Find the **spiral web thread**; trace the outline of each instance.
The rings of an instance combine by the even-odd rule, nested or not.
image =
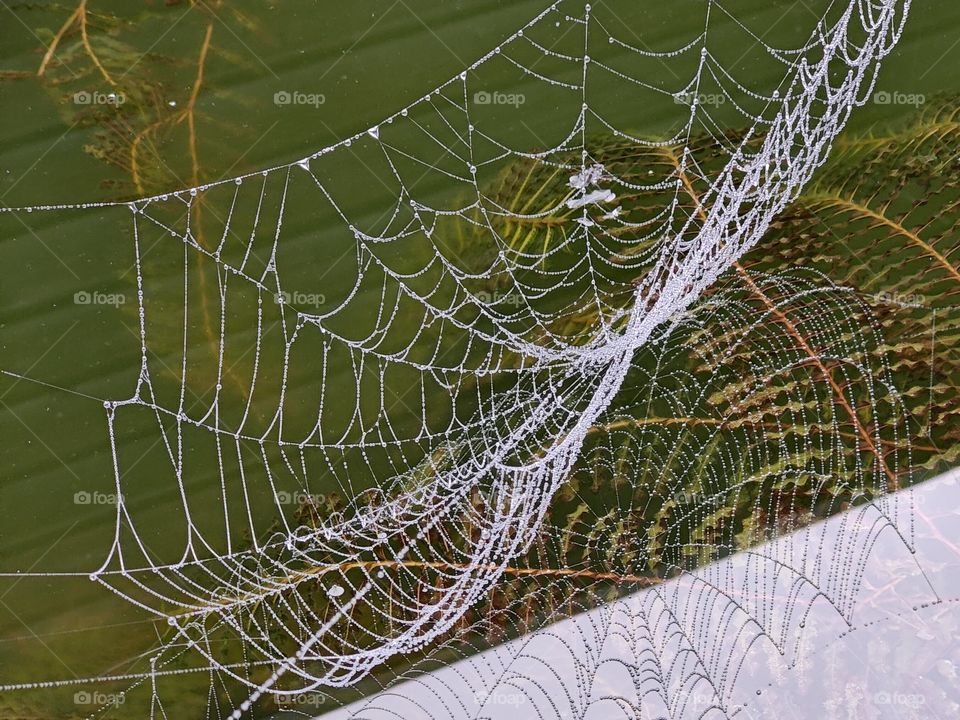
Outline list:
[[[752,279],[750,290],[734,283],[700,302],[677,326],[652,338],[638,354],[642,367],[630,381],[645,390],[621,394],[598,419],[595,436],[587,440],[588,474],[599,470],[630,488],[655,467],[671,468],[650,489],[648,503],[674,506],[634,532],[663,538],[661,548],[624,535],[616,525],[634,515],[648,517],[636,494],[611,504],[608,531],[599,537],[594,526],[568,528],[550,539],[606,554],[637,553],[622,559],[621,579],[655,561],[668,565],[672,579],[618,600],[603,595],[602,586],[576,596],[573,619],[570,607],[557,608],[560,621],[484,652],[470,643],[492,628],[470,625],[430,650],[437,663],[399,674],[383,690],[333,715],[338,719],[734,717],[749,710],[754,688],[770,687],[764,678],[802,672],[833,631],[841,635],[869,625],[860,603],[865,580],[873,570],[877,544],[890,562],[899,553],[917,570],[912,591],[916,603],[942,599],[918,562],[910,556],[914,538],[912,496],[909,492],[886,494],[890,469],[910,467],[904,408],[890,380],[880,331],[869,323],[870,311],[853,292],[833,286],[827,278],[802,271]],[[852,459],[836,426],[843,404],[858,396],[871,397],[871,408],[890,403],[876,442],[901,448],[880,463],[865,467],[858,452]],[[734,514],[733,508],[750,504],[752,516],[766,515],[747,548],[731,558],[692,568],[688,557],[715,547],[744,548],[731,525],[716,519]],[[805,514],[817,503],[839,504],[845,492],[869,501],[826,523],[812,524]],[[517,626],[525,626],[520,605],[549,605],[556,580],[530,589],[537,596],[504,611]],[[837,364],[846,390],[837,394],[829,381],[810,372],[811,357]],[[769,321],[772,315],[788,315],[810,340],[809,348],[798,347],[789,327]],[[698,418],[701,432],[675,435],[666,419]],[[699,373],[678,370],[677,359],[700,358]],[[883,607],[886,619],[904,610],[901,597]],[[890,580],[889,570],[866,581],[874,589]],[[791,386],[786,402],[765,390]],[[657,395],[673,412],[650,412]],[[756,295],[770,299],[770,306],[758,313]],[[765,418],[776,418],[775,427],[763,427]]]
[[[172,656],[196,650],[210,669],[247,689],[230,716],[240,717],[265,695],[353,685],[393,657],[425,650],[450,633],[536,539],[552,500],[581,460],[591,431],[610,421],[639,353],[667,352],[678,333],[704,315],[733,317],[744,306],[724,295],[725,309],[694,304],[763,233],[822,163],[853,110],[870,96],[880,62],[898,41],[910,0],[833,0],[802,46],[769,46],[723,2],[707,0],[702,32],[679,48],[653,52],[612,33],[613,21],[588,5],[558,1],[463,72],[372,128],[293,163],[180,192],[124,203],[130,210],[136,251],[141,367],[132,395],[105,403],[118,497],[114,541],[92,580],[170,622],[177,636],[152,662],[152,686]],[[124,421],[151,417],[163,441],[183,516],[167,535],[183,539],[171,558],[150,550],[135,502],[136,478],[125,473]],[[284,247],[291,218],[312,209],[329,216],[338,248],[350,250],[349,282],[318,310],[297,301],[315,288],[286,280],[294,269]],[[497,94],[480,109],[476,86],[493,65],[556,102],[562,135],[536,149],[509,147],[497,130]],[[780,71],[766,90],[744,87],[711,50],[710,29],[721,17]],[[194,259],[199,255],[216,266],[216,359],[200,373],[188,347],[188,329],[196,313]],[[835,456],[839,442],[881,445],[880,427],[859,438],[780,446],[784,458],[818,458],[822,475],[873,476],[883,490],[896,485],[898,465],[840,467]],[[253,496],[315,491],[323,479],[350,499],[346,508],[316,524],[297,524],[278,502],[266,519]],[[848,316],[859,312],[840,291],[819,300],[807,280],[758,278],[747,281],[767,300],[763,315],[804,297],[812,325],[831,304]],[[823,346],[791,349],[782,335],[759,340],[782,368],[866,353],[837,328],[821,327]],[[227,409],[235,306],[243,304],[248,332],[255,326],[253,373],[242,381],[246,403]],[[158,239],[183,256],[182,308],[157,304],[148,249]],[[641,112],[648,102],[680,117],[669,136],[652,141],[613,124],[605,112],[623,101]],[[539,201],[515,208],[494,185],[517,167],[551,178]],[[593,147],[599,134],[661,160],[645,174],[622,174]],[[381,179],[379,218],[353,210],[358,200],[336,180],[364,166]],[[173,387],[154,358],[154,335],[182,321],[182,347]],[[216,455],[219,505],[196,500],[194,449],[201,447],[208,465]],[[198,198],[228,208],[218,240],[201,242],[195,221]],[[246,663],[222,663],[212,638],[226,634],[241,639]],[[517,243],[526,225],[564,220],[542,244]],[[838,585],[816,582],[846,614],[856,570]],[[188,409],[187,390],[203,382],[215,387],[214,400],[201,412]],[[889,392],[883,366],[858,367],[873,397],[875,382]],[[707,137],[724,162],[701,163],[694,139]],[[443,185],[445,203],[432,206],[416,188]],[[294,377],[316,383],[312,397],[286,392]],[[681,404],[703,402],[707,390],[695,382]],[[310,593],[319,583],[330,606],[320,615]],[[720,369],[737,341],[731,339],[711,361]],[[652,68],[673,65],[678,79],[653,78]],[[649,391],[682,392],[651,376]],[[742,137],[729,134],[731,115],[749,129]],[[468,234],[466,246],[449,241],[452,226]],[[845,400],[827,387],[834,413]],[[100,208],[111,203],[27,209]],[[653,424],[639,442],[657,442]],[[736,322],[755,327],[746,309]],[[155,689],[154,713],[164,713]]]

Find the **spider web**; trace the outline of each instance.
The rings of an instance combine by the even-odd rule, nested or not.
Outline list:
[[[910,0],[828,2],[798,45],[777,48],[722,2],[707,0],[701,31],[676,48],[653,50],[616,34],[605,10],[558,1],[457,76],[369,129],[290,164],[178,192],[127,202],[24,208],[28,212],[127,206],[136,256],[140,366],[131,394],[104,402],[117,498],[113,541],[89,579],[169,622],[173,633],[135,683],[151,686],[150,716],[167,717],[158,686],[190,655],[211,675],[211,689],[234,684],[229,717],[240,718],[264,698],[356,685],[378,668],[460,636],[466,614],[520,567],[536,578],[541,561],[582,547],[584,556],[632,547],[634,569],[660,558],[674,571],[693,572],[719,546],[738,546],[732,524],[702,537],[704,513],[719,513],[761,484],[753,504],[771,519],[754,530],[756,541],[802,527],[802,517],[772,511],[803,487],[832,504],[842,488],[874,500],[883,519],[910,543],[909,515],[885,493],[900,487],[910,451],[880,453],[883,443],[904,447],[903,411],[864,306],[822,277],[742,275],[737,286],[718,289],[715,283],[758,239],[821,165],[852,111],[870,96],[880,63],[899,38]],[[663,490],[707,499],[647,531],[647,542],[554,527],[549,513],[559,490],[586,466],[616,478],[615,487],[651,484],[649,503]],[[776,602],[778,614],[811,602],[810,587],[849,617],[858,585],[857,560],[848,555],[841,572],[830,557],[848,550],[811,545],[809,558],[769,558],[794,569],[799,590]],[[147,422],[160,437],[178,516],[157,518],[132,466],[135,444],[128,427]],[[777,72],[767,87],[745,86],[710,39],[721,20]],[[683,666],[678,675],[707,677],[721,698],[737,653],[719,645],[710,660]],[[285,497],[313,498],[334,488],[346,501],[335,513],[306,520],[285,506]],[[613,121],[623,105],[660,123],[659,132],[640,134]],[[762,392],[771,377],[792,376],[788,412]],[[741,607],[742,622],[772,634],[771,606]],[[598,501],[614,521],[636,511],[636,499],[618,496]],[[701,417],[700,427],[677,439],[660,417]],[[501,127],[525,123],[540,141],[516,147]],[[704,588],[729,604],[732,590],[722,577],[703,577]],[[213,352],[195,350],[199,325],[213,329]],[[864,399],[878,421],[861,426],[854,417]],[[489,83],[512,71],[522,94]],[[225,661],[223,645],[240,642],[243,660]],[[670,370],[677,358],[695,358],[698,372]],[[163,269],[182,265],[182,284],[172,288]],[[215,462],[218,487],[196,481]],[[212,399],[198,410],[187,399],[209,391]],[[318,266],[331,262],[337,270],[318,284]],[[208,205],[227,209],[219,219],[201,211]],[[841,432],[846,412],[859,432]]]

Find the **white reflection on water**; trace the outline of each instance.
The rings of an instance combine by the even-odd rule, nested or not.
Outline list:
[[[871,505],[856,507],[819,524],[592,611],[579,615],[416,679],[405,681],[361,702],[323,715],[324,719],[425,720],[434,718],[614,720],[620,718],[824,718],[853,720],[960,718],[960,469]]]

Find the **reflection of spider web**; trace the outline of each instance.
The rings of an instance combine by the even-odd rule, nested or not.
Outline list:
[[[840,717],[852,698],[869,707],[865,717],[902,717],[903,705],[922,708],[925,717],[949,717],[956,692],[949,680],[956,664],[947,658],[955,648],[948,633],[938,638],[924,636],[925,609],[939,606],[942,626],[947,629],[957,610],[939,601],[938,591],[956,591],[956,554],[931,578],[921,571],[885,513],[889,505],[869,503],[680,577],[611,602],[598,598],[582,612],[487,650],[450,662],[449,657],[463,653],[462,638],[456,638],[433,651],[448,660],[428,673],[413,669],[377,693],[331,713],[329,718],[430,720],[444,707],[450,717],[499,720],[517,717],[595,719],[662,717],[728,718],[777,716],[797,720],[822,712]],[[928,506],[941,501],[941,528],[928,528],[941,559],[956,551],[948,539],[958,499],[955,472],[921,487],[919,500]],[[885,635],[892,635],[898,657],[909,659],[883,671]],[[280,706],[306,708],[315,695],[280,697]],[[910,683],[916,672],[932,672],[931,682]]]
[[[659,52],[639,48],[612,33],[603,9],[562,2],[553,5],[471,67],[373,128],[292,164],[223,182],[129,203],[136,249],[142,363],[132,396],[106,403],[118,501],[114,542],[92,579],[171,622],[178,639],[154,660],[153,687],[183,646],[199,650],[208,669],[248,689],[232,715],[239,717],[264,695],[352,685],[395,656],[419,652],[450,632],[537,538],[551,501],[589,448],[595,465],[627,472],[626,484],[643,482],[658,470],[657,448],[685,454],[678,466],[704,482],[698,457],[725,446],[717,431],[687,436],[681,449],[657,422],[629,431],[646,454],[634,469],[613,434],[598,444],[588,436],[622,399],[624,382],[640,371],[638,352],[676,353],[671,338],[688,337],[697,299],[756,241],[822,163],[853,108],[869,95],[879,63],[896,42],[909,2],[828,2],[799,45],[774,48],[718,1],[708,1],[700,31],[681,46]],[[649,376],[643,406],[620,408],[626,418],[644,418],[658,402],[680,418],[727,392],[716,409],[718,424],[757,394],[769,373],[796,373],[794,410],[774,427],[736,425],[764,455],[720,458],[715,477],[778,478],[777,499],[830,477],[848,487],[890,488],[908,462],[877,451],[884,441],[902,442],[899,409],[883,368],[845,322],[862,316],[839,292],[819,298],[805,280],[746,278],[753,304],[725,295],[720,329],[705,321],[698,350],[708,378]],[[124,427],[137,422],[153,422],[163,441],[183,517],[164,521],[173,550],[148,549],[149,519],[126,465]],[[306,213],[352,262],[336,287],[314,287],[302,272],[303,246],[292,252],[287,229]],[[709,40],[719,17],[783,71],[771,88],[746,87],[726,68]],[[215,265],[217,356],[198,359],[188,342],[198,309],[198,255]],[[261,508],[283,492],[314,492],[332,482],[350,501],[345,510],[314,524],[297,522],[278,502],[268,518]],[[625,92],[637,109],[674,116],[679,128],[660,140],[639,138],[610,121]],[[154,273],[143,246],[163,234],[183,265],[183,285],[171,291]],[[757,386],[738,385],[730,370],[739,343],[728,336],[737,322],[760,334],[750,368]],[[501,127],[521,120],[544,132],[541,107],[562,132],[543,148],[515,147]],[[661,551],[680,569],[699,553],[689,517],[678,517]],[[539,102],[501,106],[483,83],[491,73],[513,72]],[[237,400],[229,394],[231,356],[244,333],[254,332],[254,359]],[[859,423],[852,387],[891,404],[889,427]],[[595,137],[612,138],[642,156],[645,175],[608,160]],[[818,341],[795,343],[799,320],[792,316],[766,337],[761,318],[780,320],[797,298]],[[198,199],[229,209],[215,241],[201,242]],[[199,497],[196,456],[217,464],[220,486],[215,507]],[[179,332],[178,378],[171,384],[154,360]],[[212,387],[214,400],[200,412],[186,411],[187,388]],[[245,660],[229,664],[218,657],[218,639],[239,638]],[[357,167],[374,172],[381,185],[356,191]],[[446,188],[441,206],[415,188],[431,184]],[[600,546],[595,538],[553,538],[551,542]],[[297,299],[323,292],[325,304],[308,308]],[[839,430],[846,411],[857,431],[848,439]],[[725,131],[733,121],[750,128],[741,138]],[[820,426],[816,442],[792,429]],[[360,210],[373,202],[383,211],[375,220]],[[853,465],[840,450],[853,443]],[[286,390],[302,382],[313,394]]]

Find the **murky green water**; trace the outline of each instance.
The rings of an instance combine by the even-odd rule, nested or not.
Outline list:
[[[0,200],[9,207],[148,196],[286,163],[370,126],[457,73],[542,9],[538,2],[368,2],[328,5],[243,2],[209,8],[182,3],[132,4],[118,1],[89,3],[89,29],[113,86],[91,62],[74,31],[62,39],[62,63],[51,62],[39,79],[44,49],[74,9],[68,6],[6,5],[0,42]],[[102,400],[129,398],[136,387],[140,361],[135,244],[127,208],[0,214],[0,370],[0,424],[0,572],[91,571],[102,563],[113,536],[114,473]],[[143,654],[158,643],[154,620],[84,578],[0,579],[0,684],[145,671]],[[198,416],[209,410],[218,379],[216,265],[184,253],[183,243],[147,222],[140,238],[145,289],[153,300],[147,329],[157,394],[168,408],[178,404],[184,274],[189,278],[189,411]],[[288,285],[307,304],[346,297],[357,273],[352,235],[302,178],[290,189],[281,257]],[[134,512],[139,513],[155,559],[170,559],[180,550],[184,527],[176,489],[155,420],[143,409],[124,409],[118,444]],[[906,36],[882,71],[879,91],[924,96],[958,91],[956,32],[960,7],[927,0],[915,3]],[[280,387],[281,307],[267,303],[262,331],[263,358],[256,355],[257,292],[230,290],[230,339],[220,412],[239,417],[250,399],[249,378],[255,359],[269,369],[251,404],[252,423],[265,427]],[[568,110],[547,91],[499,64],[477,80],[492,91],[525,93],[524,107],[475,107],[486,127],[498,126],[501,140],[519,148],[553,145],[566,129]],[[395,193],[373,154],[359,146],[347,164],[321,168],[345,208],[372,231]],[[662,50],[701,30],[701,3],[686,0],[663,7],[598,8],[607,21],[638,29],[637,42]],[[198,525],[223,526],[220,498],[221,483],[210,438],[196,438],[186,450],[192,504],[221,513],[198,513]],[[663,136],[672,126],[671,108],[641,105],[598,86],[591,100],[614,122],[648,136]],[[750,0],[737,11],[786,45],[807,32],[813,16],[802,4]],[[287,385],[291,439],[310,431],[316,401],[318,386],[309,355],[323,350],[305,343]],[[22,694],[0,704],[0,716],[80,717],[69,690],[54,696]],[[747,46],[722,40],[726,25],[718,20],[716,52],[725,65],[748,74],[763,89],[776,77]],[[212,191],[195,226],[205,247],[215,247],[235,190]],[[464,192],[428,171],[415,191],[426,204],[454,203]],[[245,227],[257,248],[271,241],[249,216],[260,189],[247,181],[234,227]],[[376,287],[365,288],[345,323],[362,336],[380,302]],[[857,112],[853,125],[859,129],[897,117],[913,107],[873,103]],[[346,358],[341,358],[331,402],[350,407],[357,390]],[[265,524],[276,511],[268,490],[260,486],[251,502]],[[405,141],[422,157],[443,163],[444,149],[425,139]],[[417,414],[398,404],[392,416],[400,434],[416,426]],[[385,258],[394,268],[415,267],[426,248]],[[399,344],[419,327],[413,311],[391,339]],[[249,472],[263,465],[252,447],[243,449],[241,461]],[[397,375],[388,391],[401,397],[413,380]],[[279,214],[278,193],[270,191],[262,212]],[[206,678],[183,689],[200,704]],[[667,71],[651,62],[647,72],[668,85]],[[124,92],[126,107],[114,113],[110,93]],[[310,486],[311,492],[331,494],[334,480]],[[129,704],[108,716],[139,717]],[[176,200],[154,214],[177,216]],[[239,483],[236,456],[226,483]],[[250,264],[267,263],[270,254],[254,252]],[[231,241],[224,255],[246,251]],[[236,543],[247,541],[237,520]],[[576,47],[581,38],[560,38]]]

